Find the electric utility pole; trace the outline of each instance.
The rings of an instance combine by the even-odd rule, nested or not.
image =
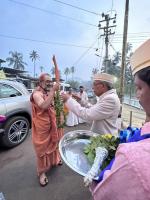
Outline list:
[[[129,0],[126,0],[125,8],[124,23],[123,39],[122,53],[121,68],[121,72],[120,87],[120,100],[121,104],[123,103],[124,89],[124,85],[125,73],[126,57],[127,40],[128,25],[128,21],[129,5]]]
[[[113,24],[117,23],[116,22],[116,15],[115,13],[114,17],[110,17],[110,16],[111,15],[107,14],[102,13],[102,18],[104,18],[104,20],[99,21],[99,25],[98,26],[101,31],[102,28],[104,32],[105,33],[99,36],[105,36],[105,61],[104,59],[105,72],[107,73],[108,68],[109,64],[108,50],[109,40],[109,36],[115,34],[115,32],[111,32],[112,30],[110,29],[117,26],[115,25],[109,25],[110,21],[113,20]],[[101,24],[102,22],[106,22],[106,25],[102,27],[101,28]]]

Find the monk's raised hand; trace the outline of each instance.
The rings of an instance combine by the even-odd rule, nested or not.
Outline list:
[[[60,84],[59,83],[55,83],[53,86],[53,90],[56,91],[58,91],[60,87]]]

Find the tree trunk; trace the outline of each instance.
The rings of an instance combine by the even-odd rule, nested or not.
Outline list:
[[[34,61],[34,79],[35,77],[35,59]]]

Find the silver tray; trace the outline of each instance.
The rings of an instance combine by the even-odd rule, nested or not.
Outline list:
[[[83,176],[85,176],[90,169],[91,167],[91,165],[88,160],[86,156],[83,151],[83,149],[90,141],[90,137],[93,136],[97,136],[98,134],[91,131],[85,130],[76,130],[67,133],[62,137],[59,143],[59,151],[64,162],[73,170],[79,174]]]

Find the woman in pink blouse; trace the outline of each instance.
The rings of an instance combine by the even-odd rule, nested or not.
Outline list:
[[[104,178],[100,183],[96,184],[93,183],[90,189],[94,200],[150,200],[150,138],[148,138],[135,142],[120,144],[118,148],[115,156],[115,160],[112,166],[111,170],[105,171]],[[139,101],[146,113],[146,121],[141,130],[141,135],[150,134],[150,53],[149,55],[150,49],[150,39],[147,41],[136,50],[131,59],[131,63],[133,74],[135,77],[135,85],[136,89],[137,97]]]

